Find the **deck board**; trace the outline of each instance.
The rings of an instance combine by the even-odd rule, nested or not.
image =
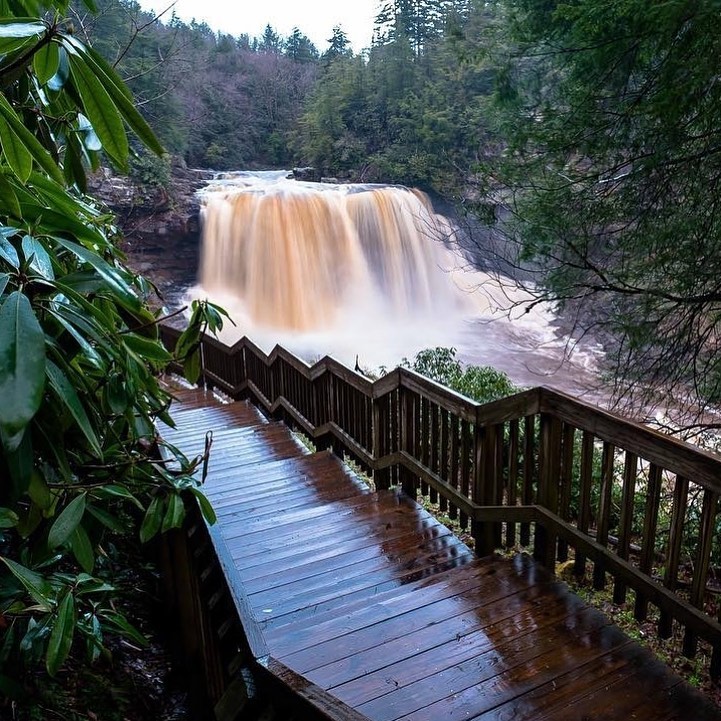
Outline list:
[[[373,721],[469,720],[498,721],[619,721],[629,719],[663,721],[691,717],[703,721],[721,718],[721,712],[615,627],[599,611],[590,608],[527,557],[476,559],[462,542],[411,500],[391,490],[373,494],[330,452],[310,453],[281,423],[270,422],[248,403],[227,403],[207,392],[179,388],[173,407],[176,429],[163,428],[163,437],[190,457],[204,453],[207,430],[213,435],[206,492],[218,514],[218,534],[233,565],[227,580],[242,593],[253,622],[262,635],[271,657]]]

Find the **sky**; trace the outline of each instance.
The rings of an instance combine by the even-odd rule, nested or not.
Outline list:
[[[251,37],[261,35],[266,25],[270,23],[278,33],[287,37],[296,26],[309,37],[321,52],[325,51],[334,26],[339,24],[347,35],[355,53],[370,45],[374,19],[380,0],[178,0],[173,7],[176,13],[184,22],[194,19],[199,22],[204,21],[213,29],[236,36],[247,32]],[[138,0],[142,8],[150,11],[161,12],[170,6],[173,0]],[[170,11],[164,17],[170,18]]]

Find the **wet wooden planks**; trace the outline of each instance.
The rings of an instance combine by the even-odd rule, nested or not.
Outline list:
[[[163,431],[164,438],[191,456],[203,452],[206,430],[214,431],[206,491],[218,513],[219,535],[234,568],[230,581],[243,596],[250,617],[243,620],[259,630],[271,656],[368,718],[379,721],[448,719],[608,721],[626,719],[668,720],[686,718],[692,708],[694,720],[721,719],[721,713],[607,621],[601,613],[586,606],[527,557],[475,559],[467,547],[414,502],[394,492],[371,493],[331,453],[308,453],[281,423],[270,423],[252,406],[245,403],[224,404],[201,391],[181,391],[172,411],[178,427]]]

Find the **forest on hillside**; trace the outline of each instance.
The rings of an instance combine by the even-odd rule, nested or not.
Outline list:
[[[472,165],[486,142],[486,107],[495,76],[480,50],[484,33],[496,20],[498,9],[495,3],[476,3],[465,0],[426,0],[422,2],[391,2],[380,5],[372,47],[354,52],[341,25],[335,28],[326,47],[317,48],[298,27],[289,37],[282,37],[269,25],[261,37],[232,37],[200,23],[188,23],[168,14],[157,20],[130,0],[101,0],[98,15],[78,12],[80,31],[116,67],[138,99],[143,112],[170,153],[183,156],[189,166],[224,169],[314,166],[324,174],[421,185],[449,192]]]

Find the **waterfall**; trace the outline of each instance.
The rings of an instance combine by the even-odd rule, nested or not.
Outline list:
[[[200,284],[212,296],[232,297],[240,303],[253,326],[296,331],[316,331],[330,328],[360,303],[369,310],[399,319],[446,312],[462,304],[462,295],[449,279],[448,271],[454,260],[446,245],[453,231],[448,221],[435,213],[425,194],[396,186],[324,185],[299,183],[261,174],[243,174],[223,178],[205,192]]]
[[[424,193],[396,186],[319,184],[286,180],[286,171],[242,172],[223,174],[202,191],[203,229],[199,285],[189,290],[189,298],[208,298],[226,308],[236,325],[226,324],[220,337],[228,345],[246,334],[268,352],[277,343],[311,361],[327,353],[352,366],[357,356],[363,368],[391,367],[425,347],[454,346],[466,362],[492,365],[509,373],[516,383],[529,386],[550,382],[578,396],[596,385],[596,361],[602,351],[596,345],[581,349],[556,327],[556,316],[551,305],[534,302],[534,295],[501,274],[481,272],[459,254],[452,223],[436,213]]]

